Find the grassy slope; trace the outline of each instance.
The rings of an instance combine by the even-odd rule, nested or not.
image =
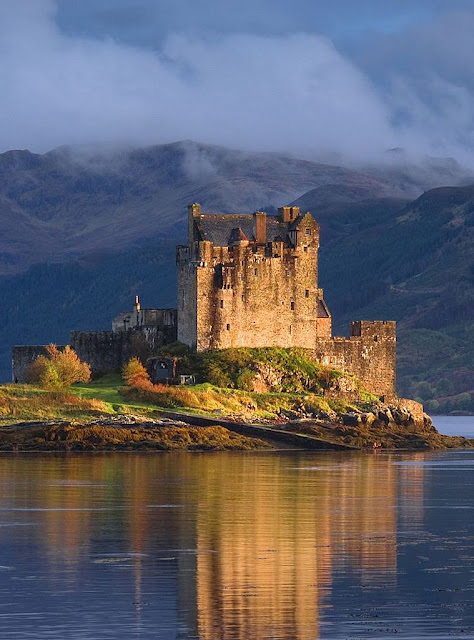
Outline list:
[[[171,387],[169,393],[162,395],[149,395],[129,390],[124,395],[122,378],[117,374],[111,374],[91,383],[78,383],[66,391],[49,391],[28,385],[0,385],[0,424],[9,424],[25,421],[63,419],[77,421],[94,419],[100,416],[110,416],[136,414],[146,417],[153,417],[160,410],[207,415],[239,416],[243,419],[262,418],[274,418],[281,412],[291,412],[303,405],[324,411],[353,409],[354,405],[337,400],[327,401],[320,396],[309,393],[258,393],[217,387],[208,383],[198,384],[191,387]]]
[[[276,417],[279,411],[305,407],[330,411],[328,404],[320,397],[309,394],[285,393],[265,393],[259,394],[230,389],[223,389],[204,384],[186,388],[182,403],[177,402],[183,389],[171,388],[168,399],[173,401],[172,405],[150,396],[147,401],[120,392],[122,382],[119,376],[108,376],[91,384],[79,384],[64,392],[50,392],[26,385],[5,385],[0,387],[0,451],[29,451],[134,450],[252,450],[272,447],[268,443],[234,433],[223,427],[193,427],[176,424],[162,424],[158,427],[150,422],[159,418],[159,410],[172,408],[174,413],[213,415],[213,408],[218,407],[221,414],[251,421],[263,417]],[[339,421],[312,420],[284,423],[285,430],[312,436],[329,442],[361,448],[371,447],[374,442],[379,442],[385,448],[423,449],[473,446],[474,441],[443,436],[429,428],[378,423],[348,426]],[[356,407],[341,402],[329,403],[333,408],[343,412]],[[200,411],[186,401],[190,396],[185,394],[195,394],[199,397]],[[11,426],[25,421],[25,427]]]
[[[122,384],[120,376],[113,374],[91,384],[76,385],[66,391],[53,392],[26,385],[0,385],[0,451],[29,451],[46,450],[50,451],[130,449],[157,450],[247,450],[273,448],[269,444],[257,438],[246,437],[219,426],[206,428],[182,426],[178,424],[165,424],[158,427],[146,424],[147,419],[156,419],[158,407],[154,404],[126,399],[118,392]],[[121,417],[129,414],[141,416],[137,424],[131,423]],[[99,420],[110,419],[112,424],[94,424]],[[11,426],[22,422],[27,423],[20,428]],[[112,423],[115,416],[119,424]],[[65,424],[54,424],[59,420]]]

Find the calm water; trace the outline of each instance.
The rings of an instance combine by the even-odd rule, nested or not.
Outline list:
[[[73,456],[2,456],[0,460],[0,639],[101,639],[304,640],[319,638],[474,638],[474,452],[396,454],[382,453],[240,453]]]
[[[474,438],[474,416],[432,416],[433,423],[440,432],[446,435],[457,435]]]

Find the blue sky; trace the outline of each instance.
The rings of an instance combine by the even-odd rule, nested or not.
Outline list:
[[[156,46],[169,31],[180,31],[198,33],[244,33],[279,35],[302,31],[322,34],[334,39],[342,46],[356,35],[363,36],[366,32],[375,31],[393,33],[431,20],[436,17],[453,11],[468,10],[473,6],[470,0],[295,0],[238,0],[202,1],[198,0],[82,0],[74,4],[69,0],[60,0],[58,4],[58,21],[62,28],[73,34],[87,33],[98,37],[111,36],[122,41],[143,46]]]
[[[451,155],[474,167],[474,75],[471,68],[474,49],[474,0],[142,0],[0,0],[0,81],[2,85],[2,110],[0,114],[0,149],[25,148],[41,152],[62,144],[152,144],[187,138],[241,148],[286,151],[318,157],[337,157],[357,160],[377,157],[388,148],[403,147],[410,155]]]

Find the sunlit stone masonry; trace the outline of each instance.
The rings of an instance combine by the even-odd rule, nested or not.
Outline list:
[[[287,206],[279,209],[277,215],[268,215],[261,210],[251,214],[202,213],[199,203],[188,206],[188,245],[177,247],[176,256],[178,274],[177,309],[142,309],[137,296],[132,311],[124,312],[113,320],[111,331],[72,332],[70,342],[82,360],[87,361],[95,374],[120,369],[133,354],[145,361],[155,355],[160,347],[177,340],[198,351],[236,347],[295,346],[311,350],[317,360],[323,364],[355,375],[366,389],[388,401],[395,400],[396,326],[392,321],[352,321],[349,338],[333,336],[331,315],[318,282],[319,225],[310,213],[301,214],[299,208]],[[15,346],[13,350],[13,381],[23,382],[27,366],[45,347]],[[163,362],[163,370],[169,363]]]

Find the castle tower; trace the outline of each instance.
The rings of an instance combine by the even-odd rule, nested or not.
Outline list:
[[[317,338],[331,336],[331,316],[318,285],[319,226],[310,214],[301,215],[298,207],[283,207],[277,216],[267,216],[265,212],[226,215],[201,213],[200,206],[195,203],[188,207],[188,245],[177,247],[178,287],[178,340],[200,351],[216,348],[274,346],[295,346],[314,348]]]

